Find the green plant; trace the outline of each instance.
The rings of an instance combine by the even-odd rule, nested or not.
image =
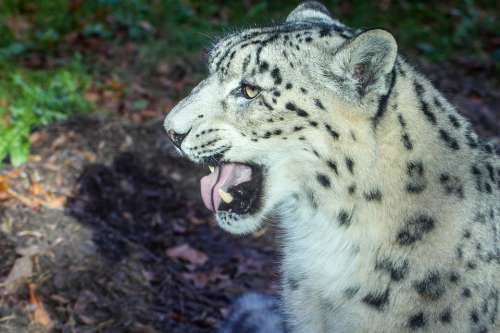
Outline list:
[[[85,74],[72,68],[60,69],[53,71],[29,71],[16,69],[10,70],[5,63],[0,70],[0,113],[0,163],[8,157],[11,164],[16,166],[27,160],[30,145],[29,136],[32,130],[38,126],[45,125],[64,119],[70,114],[88,111],[90,106],[83,96],[88,80]]]

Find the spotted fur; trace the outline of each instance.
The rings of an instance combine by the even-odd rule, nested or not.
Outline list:
[[[261,165],[265,174],[260,208],[248,216],[218,211],[216,220],[223,229],[236,234],[250,233],[263,226],[270,216],[276,216],[282,235],[283,304],[290,333],[346,332],[500,332],[499,296],[500,284],[500,159],[491,145],[478,138],[469,124],[430,82],[397,54],[397,44],[391,34],[379,29],[363,31],[352,29],[332,18],[325,7],[315,2],[308,2],[296,8],[283,24],[240,31],[224,37],[211,50],[209,60],[209,76],[169,113],[164,123],[167,130],[186,135],[180,146],[184,154],[194,162],[231,161]],[[242,83],[260,88],[260,94],[250,101],[239,94]]]

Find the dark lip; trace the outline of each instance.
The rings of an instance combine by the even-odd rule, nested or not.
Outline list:
[[[227,148],[217,153],[210,156],[204,157],[198,164],[206,165],[219,166],[224,163],[233,163],[233,162],[228,161],[224,160],[224,154],[231,148]],[[239,162],[234,162],[234,163],[238,163]],[[241,163],[244,164],[246,163]]]

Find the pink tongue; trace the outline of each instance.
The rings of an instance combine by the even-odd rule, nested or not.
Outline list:
[[[221,199],[219,193],[219,188],[227,192],[230,188],[242,183],[249,181],[251,179],[252,171],[250,167],[241,164],[227,163],[229,164],[224,164],[220,167],[216,167],[212,173],[202,178],[200,182],[201,186],[201,193],[203,201],[206,207],[213,212],[217,211],[221,203]]]

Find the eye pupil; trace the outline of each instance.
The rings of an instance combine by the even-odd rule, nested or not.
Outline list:
[[[255,87],[248,85],[242,85],[241,90],[244,97],[248,99],[252,99],[256,97],[259,94],[260,90],[256,87]]]

